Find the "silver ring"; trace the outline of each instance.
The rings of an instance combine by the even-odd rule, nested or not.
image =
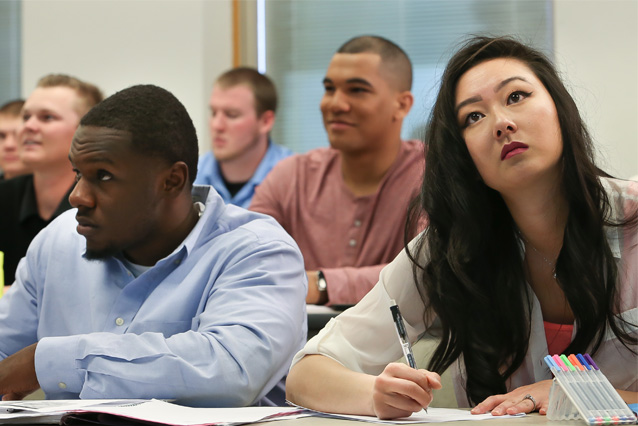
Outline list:
[[[528,395],[525,395],[522,401],[529,400],[533,403],[533,407],[531,411],[532,412],[536,411],[537,406],[536,401],[532,395],[530,394],[526,394]]]

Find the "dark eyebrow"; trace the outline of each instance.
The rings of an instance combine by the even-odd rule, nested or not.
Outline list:
[[[373,87],[371,83],[366,80],[362,78],[350,78],[352,79],[347,79],[346,82],[348,84],[359,84],[364,85],[369,87]],[[327,77],[323,79],[323,84],[334,84],[332,80],[331,79]]]
[[[111,159],[107,157],[97,156],[91,156],[83,160],[87,163],[107,163],[113,165],[116,163]],[[69,154],[68,159],[69,157],[69,161],[73,164],[73,159],[71,158],[71,154]]]
[[[458,115],[459,110],[464,106],[469,104],[478,102],[482,100],[482,96],[474,96],[463,101],[458,104],[455,109],[455,115]]]
[[[346,83],[351,84],[359,84],[364,85],[370,87],[372,87],[372,84],[366,80],[362,78],[352,78],[347,80],[346,79]]]
[[[517,80],[523,81],[524,82],[529,83],[525,78],[518,76],[514,76],[504,80],[495,87],[494,92],[498,92],[500,90],[505,86],[512,81]]]
[[[518,76],[513,76],[502,81],[494,88],[494,92],[497,92],[512,81],[519,80],[524,82],[529,83],[525,78]],[[455,109],[455,115],[458,115],[459,110],[464,106],[473,103],[478,102],[482,100],[482,96],[474,96],[463,101],[458,104]]]
[[[106,157],[91,157],[86,160],[89,163],[107,163],[112,165],[116,163],[111,159]]]

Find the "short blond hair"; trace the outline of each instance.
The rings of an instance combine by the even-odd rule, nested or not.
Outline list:
[[[38,82],[36,87],[42,88],[59,87],[67,87],[74,90],[81,101],[78,112],[81,117],[94,106],[103,100],[103,94],[98,87],[90,83],[85,82],[75,77],[63,74],[50,74],[41,78]]]

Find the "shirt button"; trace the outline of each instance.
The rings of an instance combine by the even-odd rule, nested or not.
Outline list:
[[[360,220],[355,220],[354,222],[354,226],[356,227],[360,227],[362,223]]]
[[[352,239],[349,242],[349,246],[352,247],[356,246],[357,243],[356,240]]]
[[[115,322],[117,326],[121,326],[125,323],[124,322],[123,318],[120,317],[116,319]]]
[[[59,389],[66,389],[67,387],[67,385],[63,382],[59,382],[58,385]]]

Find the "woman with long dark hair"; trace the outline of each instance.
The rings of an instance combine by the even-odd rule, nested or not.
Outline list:
[[[427,164],[421,193],[412,210],[413,221],[425,214],[430,226],[381,272],[379,284],[361,302],[332,321],[295,358],[287,383],[288,398],[301,405],[323,411],[376,415],[381,418],[401,417],[428,406],[434,389],[441,388],[439,374],[450,367],[459,406],[474,406],[473,413],[511,414],[538,410],[546,414],[551,375],[542,358],[549,353],[590,353],[627,402],[638,402],[638,182],[613,179],[595,166],[592,142],[577,108],[550,61],[542,53],[510,38],[475,37],[468,41],[448,62],[426,134]],[[398,303],[406,321],[408,334],[413,343],[425,334],[437,316],[441,325],[441,338],[426,371],[392,362],[402,357],[389,308],[392,299]]]

